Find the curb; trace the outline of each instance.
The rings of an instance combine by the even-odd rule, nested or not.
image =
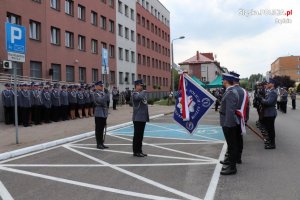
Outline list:
[[[61,139],[48,142],[36,145],[23,148],[0,154],[0,161],[1,161],[16,157],[26,154],[42,150],[61,145],[72,142],[89,137],[94,136],[94,130],[90,132],[84,133],[77,135]],[[108,126],[107,131],[111,131],[117,129],[129,126],[133,124],[132,120],[131,122],[128,122],[109,127]],[[161,114],[155,115],[150,117],[150,119],[153,119],[167,115],[167,113],[165,114]]]

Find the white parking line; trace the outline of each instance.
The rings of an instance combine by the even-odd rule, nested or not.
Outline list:
[[[8,191],[1,181],[0,182],[0,197],[4,200],[13,200],[13,198]]]

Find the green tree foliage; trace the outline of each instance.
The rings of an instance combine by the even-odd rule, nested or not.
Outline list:
[[[254,87],[257,81],[258,82],[263,80],[263,75],[261,74],[253,74],[249,77],[248,84],[248,89],[250,90],[254,89]]]
[[[290,76],[275,76],[274,78],[278,83],[279,86],[284,87],[291,88],[289,87],[294,87],[295,85],[295,81],[290,79]]]
[[[300,93],[300,82],[297,87],[297,92]]]

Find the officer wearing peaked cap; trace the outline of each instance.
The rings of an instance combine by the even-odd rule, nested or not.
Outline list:
[[[238,105],[239,98],[238,93],[234,86],[234,82],[235,80],[234,76],[230,75],[231,74],[224,73],[222,76],[223,81],[223,85],[226,89],[221,101],[220,114],[220,124],[222,127],[225,138],[228,148],[228,162],[224,164],[220,175],[229,175],[237,173],[236,165],[238,157],[239,152],[238,147],[238,134],[241,134],[237,130],[237,126],[239,125],[239,121],[234,111],[239,110]]]
[[[147,92],[144,88],[144,85],[143,80],[136,80],[135,83],[135,90],[132,94],[133,114],[132,120],[133,120],[134,127],[133,148],[133,156],[140,157],[148,156],[142,152],[142,143],[144,135],[144,131],[146,123],[147,122],[149,122],[149,116],[147,98]]]
[[[101,81],[97,82],[96,81],[95,86],[96,90],[94,94],[95,112],[94,114],[95,118],[95,133],[97,145],[98,150],[99,149],[103,149],[108,148],[108,147],[104,145],[104,140],[103,136],[105,127],[107,122],[108,113],[107,104],[107,95],[103,90],[103,82]]]
[[[12,92],[11,85],[8,83],[5,84],[6,89],[2,91],[2,99],[4,110],[5,124],[10,124],[14,123],[14,93]]]

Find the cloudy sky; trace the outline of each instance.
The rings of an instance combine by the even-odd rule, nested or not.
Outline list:
[[[171,39],[184,35],[186,38],[182,40],[175,40],[174,45],[175,62],[179,63],[193,56],[198,49],[201,52],[212,52],[217,55],[217,59],[223,66],[240,73],[242,77],[248,77],[254,73],[261,73],[265,74],[270,68],[271,63],[281,56],[296,55],[300,55],[300,0],[195,0],[160,0],[171,13]],[[277,13],[285,12],[292,10],[292,15],[288,16],[282,15],[276,16],[269,12],[275,11]],[[283,19],[288,19],[290,23],[280,24],[277,22]],[[254,14],[259,11],[263,11],[261,16]]]

